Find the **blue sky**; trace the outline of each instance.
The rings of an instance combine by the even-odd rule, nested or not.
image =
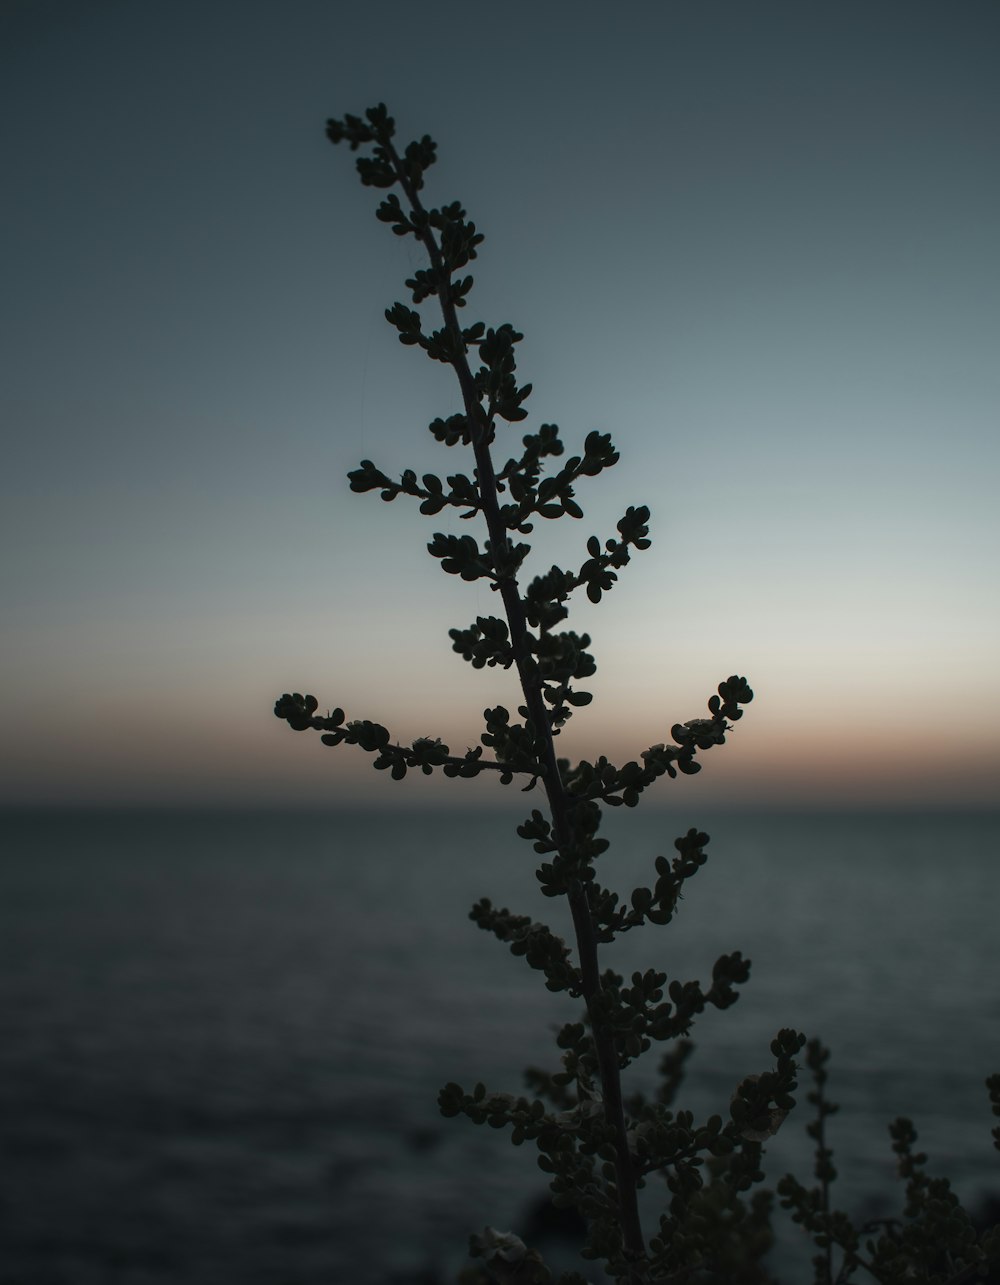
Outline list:
[[[446,630],[496,609],[488,591],[442,575],[423,548],[434,531],[467,527],[350,492],[344,474],[365,456],[389,470],[472,471],[426,433],[428,420],[458,409],[448,373],[400,346],[381,316],[420,259],[376,220],[347,154],[324,141],[325,118],[386,100],[403,135],[432,134],[442,157],[428,179],[431,200],[461,199],[485,234],[469,315],[523,330],[519,370],[535,386],[524,431],[554,420],[570,445],[594,428],[611,432],[623,461],[580,493],[585,519],[537,526],[535,569],[581,562],[588,534],[609,535],[628,503],[651,506],[653,542],[598,609],[583,602],[570,623],[594,636],[596,702],[565,733],[563,753],[628,759],[701,710],[720,677],[745,672],[758,695],[744,722],[696,780],[673,784],[696,802],[995,804],[1000,742],[992,712],[998,693],[997,507],[1000,304],[1000,12],[993,3],[933,4],[508,4],[501,19],[464,3],[355,5],[249,0],[7,4],[0,19],[0,145],[9,194],[2,208],[4,701],[3,802],[317,804],[361,797],[387,803],[495,797],[496,782],[389,782],[362,756],[289,733],[269,712],[279,692],[297,688],[405,737],[440,734],[457,749],[477,743],[484,706],[517,702],[508,675],[473,671],[451,652]]]

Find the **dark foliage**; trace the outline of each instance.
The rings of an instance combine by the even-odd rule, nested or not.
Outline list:
[[[625,978],[598,965],[599,947],[644,924],[669,925],[684,887],[705,861],[709,835],[693,830],[675,840],[675,857],[656,856],[651,886],[636,888],[624,900],[597,881],[595,862],[609,847],[599,835],[602,805],[634,807],[656,781],[699,772],[702,754],[721,744],[754,696],[744,677],[729,675],[708,700],[706,715],[672,725],[669,740],[650,746],[624,764],[557,759],[554,737],[592,694],[578,687],[596,672],[588,635],[562,629],[575,590],[598,604],[636,552],[649,548],[649,509],[629,505],[611,538],[588,537],[578,568],[553,568],[522,585],[520,578],[536,519],[584,518],[576,486],[615,465],[619,457],[608,433],[592,432],[568,459],[556,425],[544,424],[493,459],[507,425],[523,422],[532,385],[519,382],[515,350],[524,337],[510,323],[459,322],[474,283],[467,271],[484,239],[458,202],[428,209],[420,196],[437,147],[428,136],[398,148],[393,121],[383,105],[327,123],[328,139],[364,151],[356,163],[363,184],[387,192],[375,213],[397,236],[417,239],[429,263],[405,282],[411,298],[385,310],[402,343],[453,369],[462,407],[428,426],[437,443],[472,451],[472,470],[441,476],[404,469],[396,480],[367,459],[349,475],[353,492],[412,497],[425,517],[451,507],[484,525],[482,536],[435,533],[426,547],[446,574],[489,582],[503,611],[450,631],[453,650],[476,668],[515,668],[524,699],[514,715],[502,706],[485,709],[481,745],[458,756],[436,737],[398,744],[385,726],[332,709],[321,716],[316,696],[285,693],[273,711],[295,731],[317,730],[325,745],[356,744],[397,780],[412,769],[466,778],[494,770],[504,785],[522,777],[546,797],[517,830],[541,858],[537,878],[544,896],[567,898],[575,929],[575,952],[544,923],[480,899],[471,919],[543,975],[546,988],[583,1001],[583,1012],[557,1032],[555,1065],[526,1071],[526,1094],[448,1083],[439,1096],[441,1113],[508,1130],[513,1145],[533,1144],[557,1206],[576,1210],[586,1228],[583,1258],[600,1260],[614,1280],[638,1285],[767,1283],[774,1195],[762,1189],[761,1150],[793,1109],[802,1047],[813,1082],[815,1184],[808,1188],[789,1174],[777,1186],[781,1204],[814,1240],[816,1285],[839,1285],[862,1273],[877,1281],[956,1285],[979,1278],[1000,1258],[1000,1231],[976,1229],[944,1179],[930,1178],[911,1123],[898,1119],[889,1130],[906,1196],[901,1217],[859,1227],[830,1204],[835,1171],[825,1123],[837,1108],[825,1097],[827,1051],[795,1030],[780,1030],[770,1044],[768,1069],[743,1076],[720,1112],[701,1122],[674,1104],[692,1046],[686,1037],[704,1008],[734,1005],[751,969],[739,951],[717,959],[709,982],[683,981],[652,968]],[[547,1282],[553,1278],[539,1255],[513,1234],[488,1229],[471,1240],[466,1282]],[[651,1099],[622,1093],[622,1073],[656,1043],[663,1046],[661,1090]],[[663,1211],[650,1238],[640,1226],[636,1192],[652,1179],[663,1188]],[[1000,1074],[987,1081],[995,1115],[1000,1113]],[[560,1285],[585,1285],[583,1274],[561,1275]],[[434,321],[419,309],[433,303]]]

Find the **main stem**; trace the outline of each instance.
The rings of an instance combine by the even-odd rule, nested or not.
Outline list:
[[[622,1097],[619,1061],[613,1037],[596,1003],[601,991],[596,931],[585,885],[577,880],[567,892],[576,937],[583,995],[589,1015],[601,1080],[605,1120],[613,1129],[615,1140],[615,1199],[618,1204],[625,1255],[636,1264],[629,1274],[633,1285],[642,1285],[643,1274],[639,1265],[646,1252],[638,1211],[636,1178],[629,1150]],[[542,778],[552,819],[554,839],[561,854],[568,857],[574,848],[569,816],[572,804],[565,791],[558,768],[550,722],[531,657],[528,627],[516,578],[507,575],[496,583],[503,601],[510,631],[513,653],[528,714],[541,752]],[[500,513],[495,472],[490,452],[491,426],[478,395],[465,353],[465,345],[450,292],[450,272],[445,271],[439,247],[426,219],[420,236],[439,282],[438,297],[445,324],[453,338],[456,355],[452,363],[461,388],[465,412],[470,426],[482,508],[494,554],[504,548],[509,537]],[[390,140],[382,139],[398,179],[415,213],[425,214],[417,192],[408,179]]]

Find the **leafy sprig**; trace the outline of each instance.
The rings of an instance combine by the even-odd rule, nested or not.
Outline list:
[[[326,746],[355,745],[396,780],[413,770],[467,779],[492,769],[505,785],[522,775],[546,797],[517,830],[542,859],[535,874],[544,896],[566,898],[575,937],[572,945],[545,924],[480,898],[469,917],[544,976],[547,989],[583,1001],[583,1013],[556,1032],[557,1067],[527,1069],[527,1095],[447,1083],[439,1097],[441,1113],[509,1130],[513,1144],[534,1143],[557,1205],[574,1206],[587,1221],[584,1257],[600,1260],[620,1285],[762,1285],[770,1280],[763,1261],[772,1244],[772,1194],[760,1189],[762,1148],[793,1108],[802,1046],[813,1081],[815,1184],[808,1188],[789,1175],[777,1186],[782,1204],[814,1239],[816,1285],[840,1285],[861,1269],[886,1285],[904,1281],[964,1285],[1000,1259],[1000,1231],[978,1235],[946,1181],[929,1177],[910,1121],[896,1120],[890,1135],[907,1196],[903,1217],[857,1227],[830,1203],[836,1172],[825,1122],[837,1109],[825,1096],[827,1051],[795,1030],[782,1029],[770,1044],[771,1068],[741,1078],[725,1110],[700,1123],[675,1104],[691,1049],[690,1028],[706,1007],[730,1008],[750,974],[750,963],[738,950],[718,957],[706,985],[652,967],[624,976],[599,964],[599,949],[644,924],[667,926],[677,914],[683,889],[705,862],[709,835],[693,827],[674,841],[675,857],[656,856],[651,882],[622,897],[598,881],[596,864],[610,848],[599,832],[603,807],[635,807],[656,780],[696,774],[705,751],[722,744],[754,696],[745,678],[734,674],[719,684],[704,716],[672,725],[669,736],[619,767],[603,756],[574,763],[556,756],[554,740],[573,712],[591,704],[593,694],[576,686],[597,672],[589,635],[563,628],[575,590],[600,604],[636,551],[649,549],[649,508],[630,504],[610,539],[590,535],[577,569],[552,568],[521,585],[536,520],[583,519],[577,486],[619,462],[610,434],[593,430],[568,458],[556,424],[541,424],[497,467],[492,454],[504,425],[524,422],[532,385],[519,379],[516,354],[524,337],[510,322],[459,321],[475,283],[468,271],[485,239],[458,200],[428,208],[421,196],[437,147],[427,134],[399,148],[392,118],[383,104],[327,123],[327,137],[356,151],[361,182],[385,193],[375,214],[398,237],[414,237],[428,257],[405,281],[409,302],[395,301],[384,313],[403,346],[453,368],[461,406],[432,420],[428,429],[438,444],[472,450],[472,469],[441,476],[405,469],[396,480],[367,459],[348,474],[352,492],[415,498],[424,517],[452,509],[485,525],[484,536],[436,532],[426,546],[444,572],[471,583],[485,579],[499,596],[497,611],[449,632],[453,650],[476,669],[515,671],[524,698],[514,716],[503,704],[485,708],[480,744],[457,755],[437,736],[401,743],[382,724],[333,709],[321,716],[316,696],[285,692],[273,710],[294,731],[316,730]],[[465,1285],[551,1282],[542,1257],[513,1234],[488,1228],[469,1242],[473,1264],[461,1276]],[[622,1074],[655,1043],[664,1046],[656,1095],[624,1094]],[[665,1206],[654,1235],[645,1239],[636,1194],[649,1181],[663,1183]],[[1000,1115],[999,1074],[987,1081],[994,1114]],[[557,1285],[587,1285],[579,1272],[562,1274]]]

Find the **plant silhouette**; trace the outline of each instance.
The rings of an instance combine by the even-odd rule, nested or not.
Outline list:
[[[515,669],[524,701],[513,714],[501,705],[485,709],[481,745],[457,755],[437,737],[400,744],[385,726],[334,708],[322,715],[316,696],[285,692],[274,709],[295,731],[318,730],[325,745],[356,744],[396,780],[415,770],[465,778],[491,771],[545,797],[516,830],[541,859],[536,875],[544,896],[567,899],[575,937],[573,949],[542,922],[480,899],[470,917],[542,974],[546,988],[583,1002],[582,1014],[560,1027],[554,1069],[528,1071],[525,1094],[448,1083],[438,1099],[442,1114],[509,1129],[513,1144],[533,1143],[557,1204],[579,1210],[587,1229],[582,1258],[600,1261],[614,1281],[631,1284],[770,1282],[766,1256],[773,1244],[774,1194],[763,1190],[762,1151],[794,1105],[801,1051],[814,1082],[815,1185],[808,1188],[789,1175],[777,1186],[781,1203],[816,1242],[816,1285],[847,1281],[859,1271],[878,1281],[970,1282],[1000,1256],[1000,1234],[977,1232],[945,1180],[928,1178],[908,1120],[893,1124],[892,1138],[907,1196],[902,1218],[860,1228],[830,1206],[830,1186],[835,1176],[824,1121],[836,1109],[825,1096],[827,1050],[797,1031],[781,1028],[769,1043],[770,1067],[743,1077],[718,1113],[701,1122],[676,1105],[694,1020],[708,1006],[731,1007],[751,967],[738,950],[717,959],[709,982],[681,981],[652,968],[626,978],[600,965],[600,949],[633,928],[671,923],[684,887],[705,862],[708,835],[693,828],[675,840],[673,859],[656,856],[652,881],[622,897],[598,880],[598,863],[610,845],[599,833],[603,807],[634,807],[657,780],[697,773],[704,753],[720,745],[754,697],[745,677],[728,675],[707,702],[707,713],[672,725],[669,741],[650,746],[620,767],[604,757],[573,763],[557,755],[556,738],[573,714],[593,699],[581,686],[596,670],[588,636],[563,627],[574,592],[600,604],[636,552],[649,548],[649,509],[627,506],[613,536],[586,538],[578,567],[552,569],[522,584],[521,574],[537,520],[583,519],[576,486],[613,466],[620,458],[608,434],[594,431],[568,459],[557,426],[546,424],[503,447],[508,426],[524,422],[531,386],[517,380],[516,349],[523,336],[511,325],[461,321],[474,282],[468,270],[484,239],[459,203],[425,207],[421,193],[437,147],[427,135],[399,150],[392,118],[382,105],[327,123],[328,139],[365,151],[356,162],[363,185],[386,191],[376,214],[397,235],[419,241],[429,262],[405,282],[411,298],[385,310],[402,343],[453,369],[462,408],[428,425],[440,445],[472,452],[472,473],[389,475],[368,459],[349,474],[352,491],[415,499],[425,517],[452,507],[485,530],[484,537],[435,533],[426,547],[445,573],[490,584],[502,612],[450,630],[453,649],[475,668]],[[553,1279],[541,1256],[515,1235],[488,1229],[472,1237],[465,1282],[541,1282]],[[623,1089],[623,1073],[655,1044],[663,1045],[659,1089],[651,1098]],[[663,1209],[652,1235],[642,1229],[637,1192],[653,1179],[663,1184]],[[1000,1075],[987,1081],[995,1115],[1000,1113]],[[562,1285],[584,1285],[585,1276],[573,1271],[557,1278]]]

